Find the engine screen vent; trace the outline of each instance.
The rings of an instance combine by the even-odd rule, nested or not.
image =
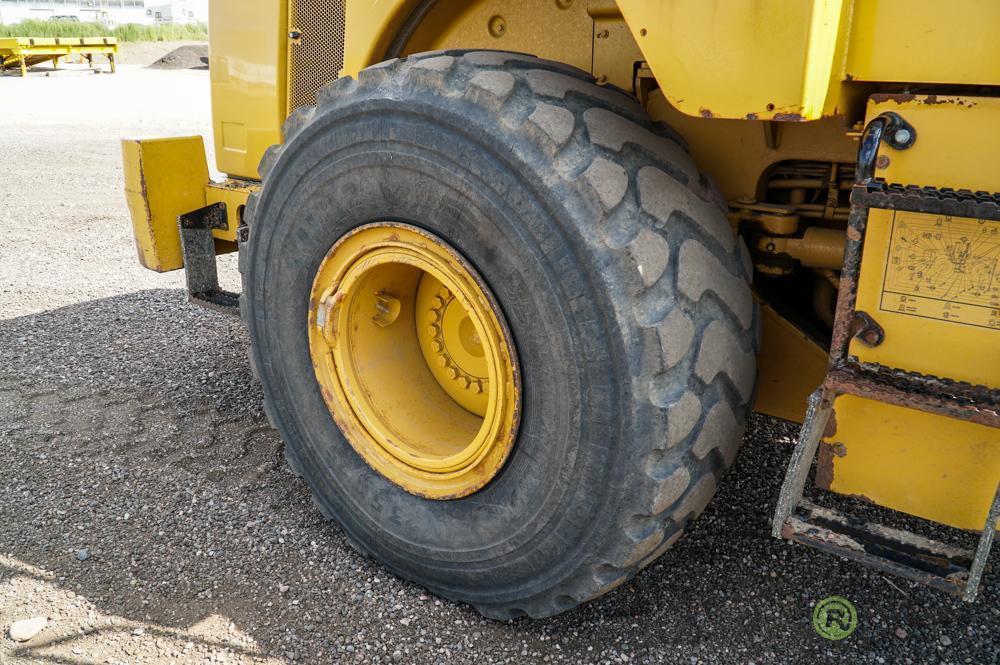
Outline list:
[[[315,105],[317,90],[337,79],[344,60],[345,0],[289,0],[288,100],[287,109],[289,114],[300,107]]]

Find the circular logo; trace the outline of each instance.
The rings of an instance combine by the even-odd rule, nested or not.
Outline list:
[[[812,620],[814,628],[819,635],[828,640],[841,640],[852,634],[857,626],[857,612],[852,603],[843,597],[832,596],[819,601],[814,608]]]

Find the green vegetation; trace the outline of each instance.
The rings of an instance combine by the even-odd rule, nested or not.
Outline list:
[[[162,41],[181,41],[208,40],[207,24],[161,24],[153,25],[125,24],[112,29],[95,22],[51,21],[42,21],[32,20],[10,25],[0,25],[0,37],[115,37],[121,42]]]

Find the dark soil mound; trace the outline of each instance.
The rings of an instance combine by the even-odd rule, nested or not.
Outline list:
[[[188,45],[177,48],[150,65],[150,68],[175,70],[180,69],[208,69],[208,44],[203,45]]]

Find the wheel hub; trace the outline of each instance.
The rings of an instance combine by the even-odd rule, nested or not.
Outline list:
[[[426,275],[421,281],[417,296],[416,306],[419,320],[421,313],[428,324],[418,327],[417,332],[423,353],[429,367],[442,388],[455,400],[469,411],[484,417],[488,405],[489,391],[488,362],[482,340],[471,317],[457,298],[432,275]]]
[[[350,444],[378,472],[407,491],[430,498],[441,499],[463,497],[484,486],[501,468],[513,446],[519,414],[519,371],[511,337],[498,306],[473,268],[441,239],[415,227],[394,223],[381,223],[364,226],[343,237],[328,253],[315,276],[310,300],[309,333],[312,362],[328,408]]]

